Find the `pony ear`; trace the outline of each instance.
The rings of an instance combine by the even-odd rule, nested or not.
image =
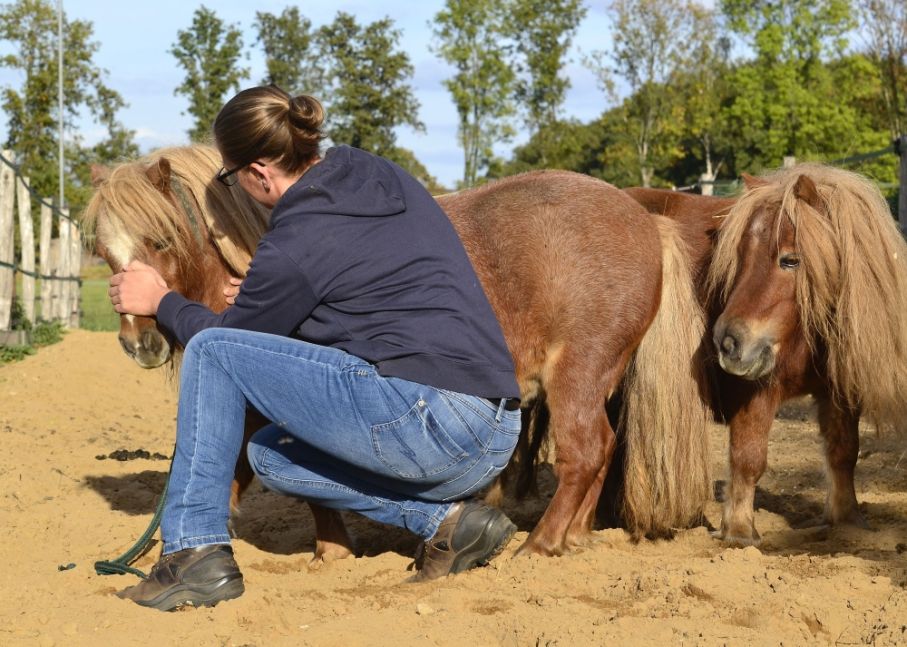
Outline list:
[[[92,164],[90,168],[90,175],[91,183],[94,188],[98,187],[107,180],[110,174],[110,169],[105,166],[97,164]]]
[[[747,190],[751,190],[759,187],[768,185],[770,183],[768,181],[762,178],[751,175],[747,173],[741,173],[741,177]]]
[[[807,175],[801,174],[798,178],[794,186],[794,194],[796,198],[803,201],[818,212],[823,213],[824,206],[815,183]]]
[[[160,192],[165,193],[168,191],[170,185],[171,171],[170,163],[167,159],[162,157],[152,164],[146,170],[146,174],[150,181]]]

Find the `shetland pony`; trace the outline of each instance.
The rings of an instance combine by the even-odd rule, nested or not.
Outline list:
[[[708,314],[709,344],[721,369],[714,374],[713,409],[730,424],[729,474],[719,538],[734,544],[759,544],[760,538],[754,524],[753,501],[756,484],[766,469],[768,434],[781,402],[807,393],[815,397],[829,483],[824,515],[826,523],[866,526],[855,497],[854,472],[859,447],[858,422],[863,415],[879,426],[904,425],[907,401],[907,248],[876,185],[854,173],[815,164],[803,164],[759,178],[744,176],[747,190],[740,198],[727,201],[699,196],[669,197],[641,189],[627,190],[651,211],[681,219],[694,273],[707,276],[700,298]]]
[[[551,556],[583,542],[591,529],[595,509],[617,440],[605,412],[605,403],[620,386],[625,395],[622,421],[626,446],[624,516],[634,535],[664,535],[698,520],[708,492],[706,409],[701,401],[693,357],[705,329],[674,222],[652,218],[636,203],[607,183],[569,172],[536,172],[438,198],[462,240],[502,328],[513,357],[524,408],[524,441],[536,413],[546,411],[556,454],[557,491],[521,550]],[[133,258],[157,267],[170,286],[210,306],[223,307],[222,291],[230,275],[243,276],[257,236],[265,230],[263,214],[236,189],[228,189],[211,180],[221,164],[214,149],[197,146],[163,150],[95,177],[96,191],[86,212],[87,223],[95,227],[98,252],[116,269]],[[172,341],[149,321],[124,317],[119,338],[136,359],[165,356],[157,347],[172,348]],[[230,242],[239,262],[229,261],[221,245]],[[339,516],[323,510],[325,516],[336,530]],[[231,241],[236,229],[256,235]],[[337,531],[338,554],[349,548]]]

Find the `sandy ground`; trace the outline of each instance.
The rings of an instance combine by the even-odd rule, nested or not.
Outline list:
[[[142,371],[122,355],[114,334],[77,331],[25,361],[0,367],[0,526],[4,530],[0,545],[0,645],[530,645],[655,644],[714,645],[907,644],[907,440],[864,432],[858,472],[858,495],[873,530],[809,528],[809,520],[821,514],[825,486],[815,425],[806,409],[794,407],[776,422],[770,448],[770,466],[757,495],[757,524],[765,539],[761,548],[730,549],[711,539],[705,527],[681,533],[675,540],[632,544],[622,530],[596,530],[590,547],[561,558],[510,558],[547,503],[544,498],[507,507],[522,529],[504,555],[489,567],[430,584],[406,583],[415,541],[405,533],[348,516],[361,556],[309,570],[314,534],[307,507],[253,486],[236,527],[235,550],[246,579],[246,595],[213,608],[166,614],[143,609],[113,596],[115,591],[136,581],[133,576],[96,576],[92,562],[121,554],[146,528],[169,467],[167,460],[98,460],[118,448],[171,454],[176,398],[159,371]],[[725,429],[713,428],[713,461],[718,479],[724,473]],[[719,521],[719,503],[711,502],[706,511],[711,524]],[[136,565],[147,570],[156,558],[156,548]]]

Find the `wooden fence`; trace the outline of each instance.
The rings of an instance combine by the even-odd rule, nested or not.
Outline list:
[[[32,322],[36,321],[40,306],[40,319],[60,321],[66,327],[79,327],[81,243],[81,231],[65,209],[61,210],[46,200],[35,196],[29,185],[29,181],[15,165],[15,158],[12,152],[4,150],[0,156],[0,345],[25,343],[21,331],[11,331],[13,298],[19,297],[25,318]],[[34,197],[40,205],[37,272],[35,253],[35,235],[32,216],[32,201]],[[16,260],[15,234],[18,226],[20,255]],[[21,293],[16,293],[16,273],[21,274]],[[57,238],[52,237],[55,226],[59,234]],[[40,295],[35,291],[40,278]]]

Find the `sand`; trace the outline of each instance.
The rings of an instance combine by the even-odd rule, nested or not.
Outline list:
[[[757,492],[757,525],[765,540],[760,548],[729,548],[711,538],[705,527],[682,532],[672,541],[634,543],[619,529],[596,530],[588,547],[559,558],[513,557],[513,551],[542,513],[553,482],[547,479],[541,499],[506,505],[520,529],[515,541],[491,566],[433,583],[407,583],[415,540],[407,533],[348,516],[360,556],[309,569],[314,532],[306,506],[253,485],[236,522],[235,552],[246,579],[245,595],[210,609],[192,609],[167,614],[141,608],[114,596],[115,591],[137,581],[133,576],[97,576],[92,563],[122,554],[145,529],[165,480],[169,462],[150,458],[125,461],[96,458],[123,449],[171,455],[176,397],[160,371],[142,371],[121,353],[114,333],[72,332],[58,343],[21,362],[0,367],[0,526],[4,530],[0,545],[0,645],[344,645],[749,645],[907,645],[907,440],[864,430],[857,472],[858,497],[872,530],[809,526],[821,514],[825,493],[817,428],[808,408],[794,407],[776,421],[770,444],[769,468]],[[726,429],[716,425],[712,434],[715,478],[725,474]],[[712,525],[720,521],[720,504],[712,501],[705,510]],[[136,564],[146,571],[157,557],[157,547]]]

